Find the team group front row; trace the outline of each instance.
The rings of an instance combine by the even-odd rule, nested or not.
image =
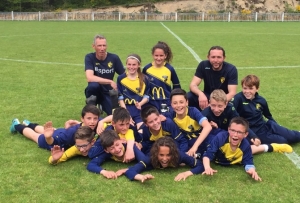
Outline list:
[[[181,89],[180,82],[175,70],[170,64],[173,55],[169,46],[164,42],[158,42],[152,49],[153,61],[146,65],[141,71],[141,57],[136,54],[130,54],[126,59],[126,71],[124,69],[118,55],[107,52],[106,38],[101,35],[95,35],[92,45],[95,51],[86,55],[85,60],[85,72],[88,84],[85,90],[86,101],[87,105],[82,109],[81,121],[73,120],[66,121],[64,128],[53,129],[52,123],[48,122],[43,126],[24,120],[21,124],[18,118],[13,119],[10,129],[11,133],[18,132],[37,143],[40,148],[51,150],[49,164],[56,165],[78,155],[89,157],[90,161],[86,168],[91,172],[103,175],[104,177],[114,179],[124,174],[131,180],[138,180],[142,182],[154,177],[150,174],[140,174],[144,171],[159,168],[178,167],[184,164],[190,167],[188,171],[180,173],[175,177],[175,181],[185,180],[189,176],[196,174],[214,175],[217,171],[210,167],[211,161],[224,166],[235,164],[240,164],[244,166],[246,172],[255,180],[261,180],[256,171],[253,161],[253,154],[268,152],[282,152],[291,153],[294,149],[288,144],[300,142],[300,131],[290,130],[277,124],[269,110],[266,100],[258,94],[260,79],[254,75],[248,75],[241,80],[242,89],[241,93],[236,93],[238,80],[236,67],[229,63],[225,62],[225,50],[219,46],[212,46],[208,52],[207,60],[200,62],[190,84],[190,92]],[[105,170],[100,166],[108,159],[126,163],[136,160],[136,165],[116,171]],[[98,104],[108,116],[101,119]],[[115,72],[119,74],[116,84],[113,80]],[[198,87],[203,80],[204,86],[203,92]]]

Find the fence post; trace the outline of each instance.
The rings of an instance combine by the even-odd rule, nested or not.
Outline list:
[[[178,20],[178,14],[179,13],[175,12],[175,22],[179,21]]]
[[[230,22],[230,11],[228,14],[228,22]]]
[[[68,13],[66,11],[65,20],[68,21]]]
[[[121,12],[119,12],[119,21],[121,21]]]
[[[11,13],[12,22],[14,19],[13,10]]]
[[[38,16],[38,20],[39,22],[41,18],[41,14],[39,10]]]
[[[284,13],[283,11],[281,21],[284,22]]]
[[[94,12],[92,12],[92,16],[91,17],[93,22],[94,20]]]
[[[202,21],[204,21],[204,15],[205,15],[203,11],[202,13]]]
[[[255,16],[255,22],[257,22],[258,14],[256,11]]]
[[[145,21],[147,21],[147,12],[145,12]]]

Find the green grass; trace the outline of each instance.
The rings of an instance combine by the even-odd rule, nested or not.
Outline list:
[[[0,88],[1,101],[0,136],[1,141],[0,192],[1,202],[165,202],[294,202],[300,201],[299,186],[300,179],[299,170],[284,154],[271,153],[258,155],[254,157],[257,170],[264,181],[256,182],[248,177],[241,166],[228,167],[214,166],[219,171],[214,177],[208,177],[199,175],[190,177],[185,182],[174,182],[173,180],[177,173],[187,170],[186,168],[150,171],[156,178],[146,183],[132,182],[123,177],[116,180],[108,180],[99,175],[90,173],[85,169],[88,159],[80,157],[57,166],[52,166],[47,163],[49,152],[38,148],[36,144],[19,135],[11,135],[8,131],[12,118],[27,119],[42,124],[51,119],[56,127],[61,127],[67,119],[79,119],[81,110],[84,104],[84,89],[86,85],[83,62],[85,54],[93,51],[91,47],[93,36],[98,33],[105,35],[108,41],[108,51],[118,54],[124,64],[127,54],[136,53],[142,57],[142,63],[145,65],[151,61],[151,48],[160,40],[166,41],[171,47],[174,55],[172,65],[176,68],[183,88],[187,90],[198,63],[188,50],[158,22],[0,22],[0,73],[1,77]],[[300,49],[298,45],[300,28],[298,23],[254,23],[188,22],[184,23],[164,22],[166,26],[197,53],[203,61],[206,57],[208,49],[215,44],[225,47],[228,62],[236,64],[239,74],[239,82],[246,74],[257,74],[261,80],[261,94],[266,98],[274,118],[282,125],[292,129],[300,129],[300,119],[298,111],[300,94],[299,88],[300,62]],[[115,162],[104,163],[106,169],[115,170],[128,166]],[[294,144],[294,151],[300,155],[300,144]],[[277,66],[281,68],[265,68]],[[289,66],[298,66],[290,69]]]

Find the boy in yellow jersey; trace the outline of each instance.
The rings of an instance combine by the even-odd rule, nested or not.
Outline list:
[[[119,136],[122,141],[127,144],[126,147],[127,147],[123,161],[127,163],[133,160],[134,160],[135,156],[134,155],[133,148],[135,141],[140,141],[141,139],[135,127],[131,125],[130,124],[131,117],[127,109],[123,108],[124,107],[119,107],[114,110],[112,117],[110,116],[106,118],[99,122],[99,126],[105,126],[104,122],[108,122],[111,120],[111,125],[109,125],[104,129],[107,130],[115,130]]]
[[[203,116],[199,110],[194,107],[188,107],[187,95],[185,91],[179,88],[176,89],[172,90],[170,97],[172,109],[168,112],[164,114],[167,117],[171,118],[177,125],[180,129],[186,136],[188,140],[188,144],[189,148],[187,154],[191,156],[200,156],[205,151],[207,146],[212,138],[212,135],[209,134],[212,128],[207,119],[207,118]]]
[[[119,172],[109,171],[101,167],[101,164],[108,159],[111,159],[118,162],[123,162],[124,158],[126,155],[126,151],[129,147],[126,147],[126,143],[124,143],[115,130],[105,130],[100,136],[99,140],[105,152],[100,154],[96,157],[93,158],[89,163],[87,167],[87,169],[91,172],[95,173],[100,174],[109,179],[115,179],[119,176],[123,174]],[[145,155],[134,145],[133,148],[133,152],[135,157],[137,161],[142,161],[146,159]]]
[[[103,149],[98,139],[98,136],[90,127],[86,126],[82,126],[78,128],[78,129],[75,133],[74,137],[75,141],[75,145],[69,148],[68,150],[64,151],[64,149],[57,145],[53,145],[55,146],[51,149],[51,155],[49,158],[49,163],[55,165],[62,162],[66,161],[72,157],[81,155],[82,156],[87,156],[92,159],[102,153],[103,153]],[[45,133],[52,133],[49,131],[45,130]]]

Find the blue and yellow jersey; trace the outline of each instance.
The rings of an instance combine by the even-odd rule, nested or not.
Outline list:
[[[229,124],[232,118],[236,117],[240,116],[239,115],[232,104],[228,103],[226,107],[220,116],[215,116],[213,112],[212,111],[210,106],[207,107],[203,110],[201,112],[203,116],[207,117],[207,118],[209,122],[211,121],[215,122],[218,126],[218,128],[228,131]]]
[[[264,118],[264,117],[275,122],[276,122],[273,118],[268,107],[267,101],[257,93],[256,93],[254,99],[250,100],[245,97],[242,92],[240,92],[234,96],[230,102],[231,103],[232,103],[237,111],[241,117],[245,118],[249,123],[249,126],[254,133],[257,133],[261,128],[265,126],[266,122]]]
[[[197,137],[198,137],[202,129],[201,125],[204,120],[207,120],[207,118],[203,116],[199,110],[197,108],[193,107],[187,107],[187,111],[186,115],[183,119],[179,119],[177,116],[175,111],[171,109],[169,112],[164,113],[165,116],[172,119],[183,133],[190,139]]]
[[[71,147],[65,151],[64,152],[62,156],[56,163],[52,163],[52,156],[49,157],[48,162],[51,164],[55,165],[68,160],[73,157],[77,156],[81,156],[82,155],[81,153],[76,146],[73,146]],[[92,147],[90,149],[88,153],[88,157],[91,159],[99,155],[104,152],[102,145],[100,144],[100,140],[98,139],[98,135],[96,135],[95,138],[96,140]]]
[[[126,106],[129,105],[135,105],[136,102],[140,102],[143,98],[145,98],[149,99],[149,84],[147,78],[146,80],[146,76],[144,79],[143,86],[144,87],[140,88],[140,82],[138,77],[134,80],[132,80],[127,77],[127,73],[125,73],[117,77],[117,84],[119,95],[119,100],[123,100]]]
[[[92,70],[94,71],[94,75],[103,78],[113,80],[115,72],[119,75],[123,74],[125,71],[124,67],[118,55],[111,53],[107,52],[107,57],[103,60],[98,60],[96,57],[96,53],[94,52],[95,53],[90,53],[85,56],[85,71],[88,70]],[[105,91],[107,91],[113,88],[109,85],[102,85]]]
[[[251,147],[248,141],[244,138],[239,145],[237,149],[233,151],[230,146],[230,144],[229,133],[225,131],[222,131],[214,137],[210,144],[208,145],[207,150],[204,154],[203,157],[208,157],[211,161],[213,160],[218,164],[226,166],[236,164],[241,164],[245,166],[248,165],[254,165],[253,163],[253,159]]]
[[[179,88],[181,88],[178,76],[177,75],[174,68],[168,63],[165,63],[163,67],[158,68],[153,65],[153,63],[150,63],[144,67],[142,72],[147,76],[150,84],[150,90],[149,94],[151,100],[165,100],[170,98],[170,94],[172,89]]]
[[[118,134],[120,138],[128,141],[129,140],[134,140],[138,142],[141,140],[140,135],[137,131],[135,127],[131,125],[130,126],[128,130],[125,134],[118,133]],[[106,130],[115,130],[115,129],[112,125],[108,125],[105,129]]]
[[[204,168],[202,162],[199,160],[187,155],[185,152],[181,152],[180,150],[179,155],[178,164],[175,166],[168,166],[172,168],[177,167],[179,167],[180,164],[183,163],[191,168],[190,172],[191,171],[194,174],[199,174],[203,172],[204,170]],[[149,157],[146,157],[146,159],[141,161],[135,165],[128,168],[129,169],[125,172],[125,176],[131,180],[134,180],[134,177],[138,174],[146,170],[150,170],[154,169],[152,165]],[[162,169],[162,167],[159,168]]]
[[[142,150],[145,154],[148,154],[154,142],[158,139],[165,136],[170,136],[174,139],[177,144],[179,150],[185,152],[188,150],[188,144],[186,139],[178,127],[170,118],[166,118],[166,120],[161,122],[161,128],[159,133],[157,134],[153,134],[149,128],[144,124],[142,125],[140,129],[142,129],[142,134],[143,138],[141,143],[143,147]]]
[[[111,159],[118,162],[123,162],[123,157],[119,158],[112,155],[111,154],[104,151],[104,152],[95,157],[91,160],[87,166],[87,170],[91,171],[89,172],[97,173],[99,174],[103,169],[101,166],[106,160]],[[146,158],[146,157],[134,144],[133,148],[134,154],[137,161],[145,160]],[[126,145],[127,144],[123,144],[123,149],[125,155]]]

